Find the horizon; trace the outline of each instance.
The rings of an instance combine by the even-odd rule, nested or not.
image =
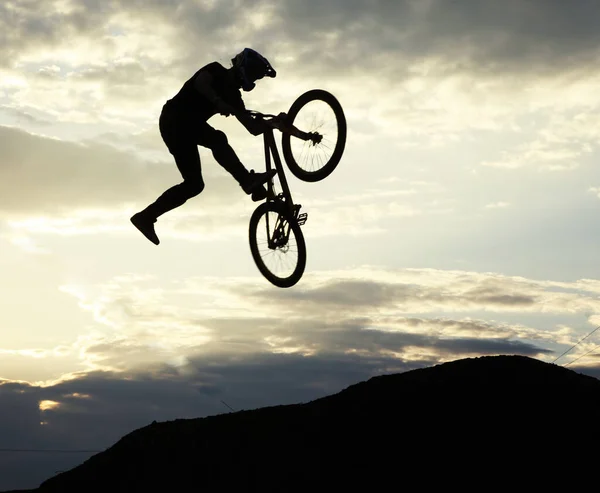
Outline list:
[[[556,421],[573,419],[595,408],[600,395],[598,379],[529,357],[518,355],[495,355],[456,360],[423,369],[372,378],[358,385],[352,385],[338,394],[309,402],[235,411],[220,414],[207,421],[202,418],[149,423],[127,434],[105,451],[71,472],[54,477],[44,486],[60,492],[80,491],[82,487],[102,491],[120,481],[125,491],[145,491],[162,485],[167,488],[199,487],[197,463],[202,463],[202,488],[223,487],[222,456],[233,449],[238,452],[227,460],[227,467],[237,472],[230,480],[249,491],[264,490],[269,485],[278,488],[289,478],[300,479],[307,486],[316,482],[300,472],[317,469],[322,480],[340,481],[339,471],[324,465],[316,450],[328,450],[327,457],[336,456],[338,463],[352,460],[363,450],[375,450],[397,440],[405,445],[400,460],[413,458],[417,465],[425,466],[421,456],[430,450],[432,440],[441,443],[478,441],[487,436],[473,452],[470,463],[478,457],[490,465],[490,452],[505,456],[505,449],[495,446],[499,440],[505,443],[527,436],[534,449],[520,450],[527,461],[545,451],[544,440],[555,446],[572,446],[589,442],[590,436],[577,438],[563,435],[564,443],[548,430]],[[393,468],[383,468],[379,454],[367,454],[371,461],[362,456],[360,470],[345,478],[353,483],[366,479],[386,485],[395,473]],[[543,414],[543,419],[533,425],[524,417]],[[465,456],[460,455],[454,467],[464,464]],[[265,462],[271,466],[267,475],[262,470]],[[411,427],[397,426],[399,422],[411,422]],[[447,458],[438,459],[448,468]],[[522,472],[515,472],[516,478],[523,479]],[[571,397],[566,401],[560,398],[567,393]],[[414,404],[406,406],[408,396]],[[445,419],[434,419],[442,413]],[[182,461],[192,467],[181,467]],[[548,409],[548,400],[555,404]],[[193,455],[194,466],[188,462]],[[413,377],[402,377],[413,372]],[[422,447],[423,453],[414,453]]]
[[[599,378],[600,270],[598,258],[600,197],[598,158],[600,79],[597,67],[600,5],[537,0],[496,2],[384,1],[347,3],[342,0],[259,1],[249,9],[232,0],[92,4],[81,0],[6,0],[0,8],[0,170],[0,298],[0,450],[96,450],[106,448],[133,429],[158,421],[214,415],[232,409],[252,408],[314,400],[371,377],[484,355],[520,354]],[[157,129],[161,108],[199,68],[215,60],[224,66],[246,46],[267,56],[278,76],[259,80],[254,91],[241,93],[247,108],[273,114],[288,110],[297,97],[311,89],[328,90],[340,101],[349,127],[345,151],[334,173],[318,183],[301,182],[284,166],[293,196],[309,217],[302,229],[307,244],[307,268],[297,285],[283,289],[271,285],[256,268],[248,245],[248,223],[256,206],[205,147],[199,147],[205,190],[179,208],[159,218],[156,228],[162,244],[153,246],[131,224],[128,218],[182,179]],[[72,468],[90,456],[0,452],[0,490],[35,488],[57,470]],[[246,168],[264,168],[263,137],[253,137],[232,117],[215,116],[208,123],[224,132]]]

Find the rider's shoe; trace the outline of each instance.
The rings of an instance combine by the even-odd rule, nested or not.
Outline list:
[[[159,243],[159,239],[155,233],[154,224],[156,222],[156,218],[149,217],[149,215],[142,212],[140,212],[133,215],[130,220],[135,227],[150,241],[156,245],[160,244]]]
[[[264,186],[265,185],[261,185],[260,187],[255,189],[252,193],[251,197],[254,202],[262,201],[263,200],[267,198],[267,191]]]
[[[242,188],[246,194],[252,194],[259,187],[263,185],[271,179],[276,173],[276,169],[272,169],[267,172],[261,173],[257,173],[252,170],[249,172],[244,182],[240,184]]]

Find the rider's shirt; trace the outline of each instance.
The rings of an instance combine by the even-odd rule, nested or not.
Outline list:
[[[212,102],[198,92],[194,85],[194,80],[201,71],[209,72],[213,79],[212,87],[219,97],[224,101],[235,108],[244,110],[245,106],[239,88],[229,83],[227,77],[227,69],[217,62],[213,62],[199,69],[189,80],[188,79],[177,94],[171,99],[166,102],[169,109],[176,112],[178,116],[192,124],[195,122],[204,122],[217,113],[217,108]]]

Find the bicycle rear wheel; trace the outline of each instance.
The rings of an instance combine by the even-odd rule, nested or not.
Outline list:
[[[306,141],[293,136],[287,132],[282,134],[282,149],[285,160],[291,172],[298,178],[307,182],[314,182],[319,181],[331,174],[338,164],[344,151],[347,132],[347,125],[343,110],[339,102],[331,93],[319,89],[315,89],[302,94],[292,105],[288,113],[288,123],[292,124],[301,131],[315,134],[315,139]]]
[[[274,285],[280,287],[290,287],[296,284],[302,276],[306,265],[306,249],[305,242],[301,228],[296,219],[293,215],[274,202],[266,202],[257,207],[250,219],[249,232],[250,249],[254,260],[261,274]]]

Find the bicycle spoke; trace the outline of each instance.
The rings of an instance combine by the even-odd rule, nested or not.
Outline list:
[[[337,141],[337,121],[330,107],[318,101],[313,101],[304,107],[299,114],[301,123],[297,127],[301,130],[308,133],[319,133],[321,136],[321,140],[317,145],[309,141],[302,141],[299,139],[295,139],[291,142],[293,149],[293,154],[297,155],[297,161],[306,171],[315,172],[325,167],[334,151],[335,145]]]
[[[299,255],[299,249],[293,232],[289,224],[277,213],[273,211],[268,211],[261,219],[257,227],[257,231],[263,231],[263,234],[256,238],[256,244],[260,258],[269,271],[281,278],[285,278],[291,275],[295,271]],[[278,245],[272,248],[273,242],[278,242]],[[265,228],[261,227],[261,223],[265,223]],[[283,240],[287,236],[287,242]],[[270,229],[267,224],[272,226]]]

